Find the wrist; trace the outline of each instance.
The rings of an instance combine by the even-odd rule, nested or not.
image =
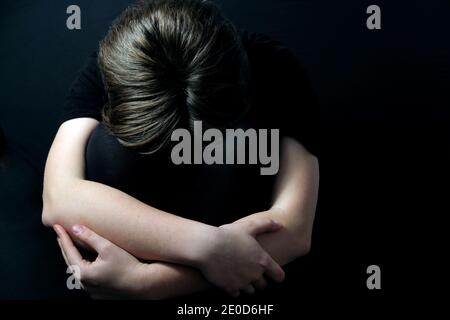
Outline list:
[[[206,267],[214,250],[215,245],[219,236],[220,231],[219,227],[212,226],[208,225],[204,225],[196,238],[196,242],[192,244],[191,249],[188,255],[188,260],[187,264],[202,271]]]

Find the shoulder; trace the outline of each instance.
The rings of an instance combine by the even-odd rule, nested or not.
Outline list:
[[[78,72],[76,77],[72,83],[69,91],[66,97],[61,122],[64,122],[74,118],[87,117],[101,121],[101,110],[103,106],[107,101],[107,96],[102,79],[101,73],[97,61],[97,53],[96,51],[90,54],[82,68]]]
[[[267,35],[243,31],[241,33],[243,45],[248,55],[250,71],[250,96],[252,104],[251,117],[262,126],[281,129],[282,134],[293,137],[311,152],[317,155],[317,149],[316,145],[319,116],[318,99],[311,83],[300,61],[292,51]]]
[[[286,47],[282,45],[281,41],[276,40],[265,34],[245,31],[240,31],[242,43],[244,48],[247,53],[250,63],[254,65],[257,65],[261,63],[270,64],[278,63],[282,62],[284,58],[288,57],[290,61],[291,60],[297,60],[290,50]]]
[[[241,36],[243,45],[247,53],[249,61],[250,83],[250,87],[255,95],[259,97],[267,95],[275,97],[278,102],[292,103],[296,101],[300,101],[306,98],[312,99],[315,94],[308,76],[299,59],[293,52],[278,41],[264,34],[256,33],[251,33],[247,31],[241,31]]]
[[[248,56],[250,72],[250,78],[253,85],[257,87],[260,92],[263,87],[270,87],[269,92],[280,94],[276,90],[282,90],[288,98],[287,93],[291,92],[290,89],[301,87],[309,90],[311,89],[309,79],[299,59],[294,52],[282,44],[280,41],[273,39],[267,35],[259,33],[253,33],[246,31],[241,31],[241,37],[244,49],[246,50]]]

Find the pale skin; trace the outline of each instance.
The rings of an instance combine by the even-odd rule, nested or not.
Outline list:
[[[192,293],[215,285],[235,296],[241,292],[252,293],[256,289],[263,289],[266,284],[265,276],[281,282],[285,276],[281,266],[306,253],[309,249],[318,189],[318,160],[292,138],[284,138],[282,142],[280,172],[277,178],[273,205],[268,211],[252,214],[233,223],[218,228],[176,216],[149,206],[111,187],[85,180],[84,173],[84,151],[89,137],[98,122],[87,117],[65,122],[58,131],[47,160],[44,183],[44,200],[43,223],[54,228],[67,263],[80,265],[82,272],[82,282],[87,290],[95,297],[126,297],[160,299]],[[99,256],[95,262],[85,262],[72,242],[71,237],[77,244],[87,246],[98,252]],[[158,260],[152,263],[140,263],[135,257],[147,260]],[[69,230],[70,236],[64,231]]]

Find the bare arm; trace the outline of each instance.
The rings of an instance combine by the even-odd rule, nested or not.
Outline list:
[[[292,138],[283,139],[281,169],[277,179],[273,205],[270,210],[256,213],[236,221],[235,223],[252,223],[258,219],[270,217],[281,224],[285,227],[274,233],[267,233],[259,235],[257,239],[265,250],[281,265],[285,265],[296,258],[304,255],[310,250],[311,236],[318,194],[319,174],[318,160]],[[152,263],[154,264],[143,265],[136,274],[136,290],[141,298],[158,299],[163,299],[201,291],[211,287],[207,280],[197,270],[183,266],[165,263]]]
[[[52,145],[45,168],[43,202],[43,222],[48,226],[59,224],[70,230],[72,225],[81,224],[88,226],[106,238],[111,239],[118,245],[139,258],[151,260],[156,259],[191,265],[197,258],[198,253],[196,249],[200,248],[214,233],[214,228],[210,226],[170,214],[149,206],[118,190],[102,184],[86,180],[84,176],[85,168],[85,147],[91,133],[98,123],[95,119],[83,118],[68,121],[61,126]]]
[[[309,249],[318,189],[318,160],[310,154],[300,145],[292,139],[285,139],[282,148],[282,162],[281,171],[277,180],[274,205],[270,210],[254,214],[237,221],[233,224],[251,225],[270,217],[276,218],[283,224],[283,228],[274,233],[268,233],[258,236],[258,240],[267,251],[275,258],[278,263],[283,265],[296,258],[306,254]],[[110,294],[147,299],[163,299],[204,290],[213,287],[196,269],[174,264],[159,262],[148,264],[140,263],[127,253],[118,247],[110,244],[108,240],[95,235],[89,237],[90,231],[86,234],[79,236],[83,242],[96,243],[101,259],[85,267],[87,275],[92,274],[97,275],[92,282],[97,284],[104,293],[104,286],[111,288]],[[68,258],[75,262],[81,260],[76,249],[62,231],[56,229],[61,242],[62,248]],[[95,288],[87,288],[93,296],[99,298]],[[122,273],[124,269],[128,270],[123,277],[118,277],[117,274]],[[261,289],[261,280],[253,284]],[[116,283],[118,278],[126,279],[120,283]],[[124,267],[119,267],[121,260]],[[86,282],[90,280],[88,275]]]
[[[266,212],[259,212],[242,219],[250,219],[260,217],[269,217],[280,223],[285,227],[278,232],[270,234],[268,233],[259,235],[257,239],[260,243],[270,254],[277,262],[283,265],[300,256],[302,256],[309,252],[311,244],[311,238],[318,195],[319,181],[319,166],[318,159],[307,151],[306,149],[292,138],[284,138],[282,142],[281,169],[277,178],[273,205],[271,209]]]
[[[277,281],[282,281],[284,273],[278,264],[262,248],[256,240],[258,233],[276,231],[279,227],[269,219],[249,227],[240,225],[233,226],[215,227],[173,215],[147,205],[118,190],[102,184],[86,180],[84,176],[85,166],[85,150],[90,134],[99,122],[88,118],[80,118],[65,122],[59,129],[49,153],[44,176],[43,211],[43,221],[47,226],[60,225],[70,232],[73,238],[77,239],[74,226],[84,225],[135,256],[147,260],[159,260],[187,265],[198,268],[209,281],[232,294],[236,293],[250,282],[260,278],[264,272]]]

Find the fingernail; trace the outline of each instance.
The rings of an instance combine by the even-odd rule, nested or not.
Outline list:
[[[76,235],[81,235],[83,233],[84,229],[84,227],[80,225],[74,225],[72,228],[73,233]]]

